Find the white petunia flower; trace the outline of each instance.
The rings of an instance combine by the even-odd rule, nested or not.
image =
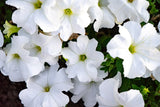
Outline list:
[[[147,9],[149,5],[149,2],[146,0],[108,0],[109,3],[108,7],[111,11],[116,17],[116,22],[119,24],[124,23],[122,22],[129,18],[130,20],[138,22],[142,22],[143,21],[148,22],[150,16],[149,15],[149,11],[148,13]]]
[[[7,0],[6,3],[7,4],[15,7],[18,9],[13,13],[12,18],[13,22],[17,24],[19,26],[17,27],[22,27],[28,32],[31,34],[33,34],[40,25],[40,28],[47,32],[55,30],[58,30],[60,24],[57,18],[55,17],[53,22],[52,23],[47,19],[45,11],[47,11],[46,7],[50,8],[51,6],[55,4],[55,0]]]
[[[140,90],[134,90],[132,89],[128,91],[119,93],[118,90],[119,81],[113,78],[109,79],[108,79],[104,81],[103,81],[99,87],[99,90],[100,96],[97,96],[98,104],[99,102],[99,107],[135,107],[136,104],[136,107],[144,107],[144,102],[143,97],[139,91]]]
[[[4,67],[4,70],[1,72],[5,75],[8,75],[11,81],[16,81],[14,82],[22,81],[26,80],[35,75],[39,74],[43,69],[44,68],[42,63],[41,63],[37,57],[33,57],[29,56],[29,51],[28,51],[24,49],[24,45],[30,40],[24,36],[14,36],[12,39],[12,43],[7,46],[8,50],[6,59]]]
[[[62,49],[62,53],[63,57],[67,59],[67,67],[66,71],[68,75],[69,78],[75,78],[77,76],[79,81],[82,82],[88,82],[92,81],[92,80],[97,78],[97,69],[100,65],[102,62],[104,58],[104,55],[100,52],[96,51],[97,44],[98,44],[96,40],[94,39],[89,40],[87,36],[82,36],[82,35],[77,38],[77,42],[74,42],[70,41],[69,43],[69,47],[67,48]]]
[[[64,107],[69,101],[69,99],[67,95],[63,94],[62,90],[63,91],[67,91],[73,88],[73,84],[72,84],[70,79],[68,79],[66,73],[65,75],[64,69],[60,69],[58,72],[58,64],[57,64],[53,66],[52,66],[48,69],[42,72],[38,75],[31,78],[27,81],[27,89],[22,90],[19,95],[20,98],[22,103],[23,103],[25,107]]]
[[[96,20],[94,24],[94,29],[97,33],[100,28],[113,28],[115,24],[115,19],[114,17],[108,8],[108,0],[90,0],[90,1],[92,4],[88,11],[93,22],[96,18]]]
[[[29,38],[29,42],[23,47],[28,50],[29,50],[30,54],[30,56],[38,57],[42,63],[45,63],[46,62],[50,64],[51,65],[56,64],[58,60],[58,56],[59,56],[62,49],[62,43],[58,35],[53,35],[38,33],[40,34],[36,33],[33,35],[31,35],[27,33],[23,30],[23,29],[19,31],[18,35],[21,36],[25,36]]]
[[[96,96],[99,92],[99,86],[103,80],[103,78],[105,78],[108,74],[109,73],[104,73],[104,71],[99,70],[98,73],[98,75],[96,79],[91,81],[92,82],[81,82],[77,79],[78,78],[74,79],[74,88],[70,91],[72,92],[74,96],[73,95],[72,100],[75,104],[76,103],[82,98],[83,102],[84,100],[84,105],[87,107],[92,107],[97,103]]]
[[[90,23],[90,18],[88,13],[87,13],[89,6],[88,0],[56,0],[56,4],[52,7],[49,10],[49,6],[45,13],[46,13],[47,17],[50,21],[51,23],[56,21],[54,19],[58,17],[60,21],[60,27],[59,31],[60,33],[60,37],[61,37],[63,41],[67,41],[73,32],[74,33],[79,33],[84,35],[85,33],[85,27],[87,27]]]
[[[120,34],[114,36],[108,44],[107,46],[107,50],[113,58],[117,57],[121,58],[125,61],[123,61],[124,72],[124,76],[130,78],[140,77],[144,75],[146,71],[146,68],[152,71],[157,68],[160,64],[160,53],[156,47],[160,44],[160,36],[155,29],[152,24],[149,24],[149,23],[145,25],[141,28],[140,24],[139,23],[130,21],[130,22],[125,23],[124,26],[120,26],[119,29]]]

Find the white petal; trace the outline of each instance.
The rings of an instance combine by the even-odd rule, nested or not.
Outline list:
[[[0,50],[0,71],[1,69],[4,65],[5,64],[6,56],[4,52],[5,51]]]
[[[42,105],[44,107],[59,107],[56,103],[52,97],[52,95],[48,94],[47,94],[44,99]]]
[[[160,51],[158,49],[154,48],[153,49],[148,47],[146,47],[142,49],[141,50],[139,53],[144,62],[143,62],[146,67],[151,71],[152,71],[157,68],[160,64]]]
[[[54,90],[51,90],[50,94],[54,99],[58,106],[58,107],[65,106],[67,103],[68,105],[69,100],[68,96],[59,91],[52,89]]]
[[[135,54],[136,55],[126,56],[126,60],[125,58],[123,62],[124,72],[124,76],[129,78],[133,78],[140,77],[144,75],[146,71],[146,69],[144,65],[142,60],[141,60],[140,56],[139,56]]]
[[[142,42],[143,40],[144,44],[146,44],[151,47],[158,47],[156,46],[160,45],[160,36],[157,32],[153,25],[149,23],[145,25],[144,25],[141,31],[141,34],[139,38],[139,41],[136,42]]]
[[[154,73],[152,73],[156,80],[158,80],[160,83],[160,67],[157,68],[157,69],[152,72]]]
[[[87,60],[85,61],[86,65],[86,70],[88,74],[88,76],[94,80],[97,78],[97,69],[95,65],[97,64],[94,64],[92,60]]]
[[[0,47],[2,47],[4,43],[4,40],[3,35],[0,29]]]
[[[77,45],[82,53],[84,53],[87,47],[89,40],[87,36],[82,35],[78,37],[77,40]]]
[[[102,8],[103,14],[103,16],[100,28],[113,28],[115,24],[114,22],[115,20],[114,16],[112,15],[110,11],[106,8]]]
[[[160,31],[160,22],[159,20],[158,27],[159,33]]]
[[[127,29],[131,36],[134,43],[136,43],[138,41],[141,31],[141,25],[139,23],[132,21],[131,21],[124,23],[124,25],[123,26]]]
[[[24,106],[28,106],[32,104],[35,98],[38,97],[38,96],[40,92],[34,89],[26,89],[22,90],[19,94],[19,98],[21,99],[22,104],[24,104]],[[38,104],[37,103],[37,105],[38,105]]]
[[[90,82],[92,78],[94,78],[95,74],[96,74],[94,69],[94,75],[92,75],[93,77],[90,77],[86,68],[85,69],[85,64],[83,62],[79,62],[78,64],[79,66],[80,67],[76,68],[80,70],[77,70],[77,76],[79,80],[79,81],[84,82]],[[80,68],[81,68],[82,69],[80,69]]]
[[[122,79],[121,74],[120,72],[117,72],[116,76],[112,77],[115,79],[119,81],[119,87],[117,88],[120,88],[122,83]]]
[[[77,19],[77,24],[84,28],[85,27],[86,27],[90,24],[90,20],[91,22],[88,12],[87,14],[87,10],[85,11],[80,12],[82,13],[78,13],[80,14]],[[85,32],[81,33],[84,35]]]
[[[34,20],[36,24],[40,26],[41,29],[45,32],[49,32],[58,30],[59,27],[57,23],[57,25],[54,25],[50,22],[49,21],[46,17],[43,12],[43,10],[37,10],[35,13],[35,15]]]
[[[64,17],[63,22],[61,24],[62,28],[60,28],[60,36],[63,41],[67,41],[73,32],[72,27],[72,26],[68,17]]]
[[[86,96],[83,96],[84,105],[87,107],[92,107],[97,103],[96,96],[98,93],[98,86],[95,85],[97,84],[92,84],[89,89],[88,89],[86,94],[84,95]]]
[[[66,69],[63,69],[63,68],[58,71],[53,69],[53,67],[51,67],[49,72],[48,79],[48,84],[52,86],[58,90],[61,91],[67,91],[71,89],[72,87],[73,89],[73,83],[72,85],[71,81],[67,76],[67,75],[64,70]],[[53,77],[54,74],[54,79]]]
[[[129,90],[130,91],[120,93],[120,97],[124,99],[125,103],[124,107],[135,107],[136,104],[136,107],[144,107],[144,101],[142,96],[140,92],[138,91],[140,90],[134,90],[133,89]]]
[[[99,89],[100,97],[98,97],[97,101],[102,103],[102,105],[111,106],[118,106],[119,104],[117,100],[116,99],[117,95],[118,97],[118,81],[114,79],[108,79],[104,81],[104,83],[103,81],[99,87]]]
[[[67,59],[68,59],[68,63],[67,61],[68,65],[76,64],[79,60],[79,56],[77,55],[69,49],[67,48],[63,48],[61,54],[62,52],[63,57]]]
[[[107,45],[107,52],[109,52],[109,53],[113,58],[118,57],[123,59],[127,57],[125,56],[129,56],[127,55],[130,54],[129,49],[129,47],[131,43],[131,42],[130,40],[130,44],[128,40],[125,39],[127,38],[125,38],[120,35],[115,35],[109,42]],[[128,35],[127,35],[128,37],[130,36]]]
[[[72,27],[73,33],[77,33],[82,34],[84,35],[85,33],[85,31],[84,27],[83,27],[78,24],[77,23],[77,17],[78,19],[77,15],[73,15],[71,16],[70,17],[70,22]]]
[[[94,24],[94,29],[97,33],[101,25],[103,16],[102,10],[97,6],[93,6],[95,7],[91,7],[88,11],[90,16],[92,20],[92,22],[96,19],[95,23]],[[97,0],[97,1],[98,1],[99,0]],[[92,2],[93,2],[93,1],[92,0]],[[95,1],[94,0],[94,2],[95,2]]]
[[[70,41],[68,44],[68,46],[72,51],[78,55],[83,54],[80,50],[79,47],[78,47],[76,42]]]
[[[147,78],[151,76],[152,72],[151,71],[147,69],[145,75],[144,73],[143,78]]]

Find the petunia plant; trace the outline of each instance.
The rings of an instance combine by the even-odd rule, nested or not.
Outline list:
[[[156,107],[160,106],[160,93],[160,33],[159,0],[5,0],[5,6],[11,6],[10,14],[2,14],[11,19],[4,18],[2,22],[0,22],[2,24],[0,32],[0,70],[3,75],[8,77],[12,82],[23,82],[26,84],[26,88],[19,93],[19,98],[23,106],[28,107],[74,107],[69,104],[74,103],[76,107],[80,102],[86,107]]]

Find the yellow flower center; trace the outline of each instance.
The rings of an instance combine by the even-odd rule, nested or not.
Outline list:
[[[14,55],[13,53],[13,58],[16,59],[20,59],[20,57],[16,52]]]
[[[44,92],[49,92],[50,90],[50,88],[51,87],[47,86],[44,88]]]
[[[81,61],[85,61],[87,58],[88,57],[84,54],[83,54],[79,56],[79,60]]]
[[[40,0],[36,0],[38,1],[34,3],[34,8],[37,9],[41,8],[42,2]]]
[[[37,45],[36,44],[35,49],[38,51],[36,52],[41,52],[41,47]]]
[[[136,51],[135,47],[132,43],[129,48],[129,50],[133,55]]]
[[[98,2],[98,6],[101,7],[101,1],[99,0]]]
[[[69,16],[72,15],[72,10],[69,8],[65,9],[64,10],[64,14]]]
[[[128,0],[129,3],[131,3],[135,0]]]

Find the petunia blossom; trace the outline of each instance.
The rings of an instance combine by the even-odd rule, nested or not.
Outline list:
[[[29,51],[28,51],[24,49],[24,45],[29,41],[27,37],[23,36],[13,36],[11,44],[9,44],[8,43],[6,51],[7,50],[6,54],[7,54],[4,66],[4,69],[2,73],[5,75],[8,75],[10,80],[16,82],[29,80],[28,79],[31,77],[38,74],[43,70],[44,66],[37,57],[33,57],[29,56]]]
[[[54,35],[47,33],[49,34],[45,33],[40,33],[36,32],[35,34],[31,35],[23,30],[22,28],[18,33],[19,36],[27,36],[25,37],[29,38],[29,42],[25,44],[24,48],[30,52],[30,56],[38,57],[41,62],[43,63],[47,62],[48,64],[53,65],[58,62],[58,56],[59,56],[62,49],[62,43],[58,35]]]
[[[22,103],[26,107],[64,107],[69,101],[69,100],[68,96],[63,93],[62,91],[66,91],[66,92],[72,88],[73,88],[73,84],[72,84],[70,79],[67,76],[63,68],[58,71],[58,64],[56,64],[48,68],[47,68],[42,72],[38,75],[31,78],[26,82],[27,86],[27,89],[22,90],[19,95],[20,98]]]
[[[100,28],[113,28],[115,24],[115,18],[112,14],[108,8],[108,0],[90,0],[91,4],[91,5],[88,11],[90,16],[92,20],[92,23],[95,19],[94,25],[94,29],[97,33]]]
[[[152,24],[148,24],[144,25],[141,29],[141,25],[139,23],[131,21],[127,22],[122,26],[119,26],[119,30],[120,34],[115,35],[110,41],[107,46],[107,50],[113,58],[118,57],[123,59],[124,76],[130,78],[142,77],[145,73],[146,72],[146,68],[152,71],[157,68],[160,64],[160,53],[156,47],[160,44],[160,36],[155,29]]]
[[[100,52],[96,51],[97,44],[98,44],[96,40],[94,39],[89,40],[87,36],[82,35],[77,38],[77,42],[70,41],[67,48],[63,48],[62,50],[62,54],[63,56],[67,61],[67,67],[66,71],[68,75],[69,78],[73,78],[77,77],[80,82],[89,82],[94,79],[97,78],[97,69],[100,65],[104,59],[104,55]]]
[[[60,27],[58,31],[60,32],[60,36],[63,41],[67,41],[73,32],[74,33],[85,34],[85,27],[87,27],[90,23],[91,20],[90,19],[88,12],[87,12],[90,5],[89,4],[88,0],[56,0],[56,4],[50,8],[49,7],[45,7],[47,8],[46,13],[45,11],[47,17],[51,23],[56,21],[54,19],[58,17],[58,18],[60,22]]]
[[[144,107],[144,102],[143,97],[139,91],[140,90],[135,90],[131,89],[128,91],[123,92],[119,93],[118,91],[119,81],[113,78],[109,78],[111,79],[107,79],[101,83],[99,87],[99,91],[100,95],[98,97],[97,95],[98,104],[99,102],[99,107],[135,107],[136,104],[136,107]]]
[[[150,16],[149,15],[149,11],[148,13],[147,9],[149,5],[149,2],[146,0],[108,0],[109,4],[108,7],[112,13],[116,16],[116,21],[118,24],[122,24],[126,19],[131,19],[129,20],[133,21],[140,22],[138,23],[145,21],[143,22],[148,22]]]
[[[55,21],[51,23],[48,19],[45,12],[49,10],[47,9],[52,7],[52,4],[54,7],[55,1],[56,0],[7,0],[6,3],[7,4],[13,6],[17,8],[18,9],[14,11],[12,17],[13,22],[17,24],[18,26],[24,28],[27,32],[31,34],[35,33],[38,28],[39,25],[40,27],[43,31],[48,32],[58,30],[60,22],[58,21],[59,19],[55,17],[54,20]]]
[[[85,107],[94,107],[92,106],[96,105],[97,101],[96,99],[96,95],[99,94],[99,85],[102,83],[103,79],[104,78],[109,74],[104,72],[105,71],[98,70],[98,74],[97,78],[93,80],[90,82],[81,82],[77,79],[78,78],[74,79],[74,87],[71,91],[73,94],[72,98],[71,98],[74,103],[77,103],[82,97],[82,99],[84,102]]]

